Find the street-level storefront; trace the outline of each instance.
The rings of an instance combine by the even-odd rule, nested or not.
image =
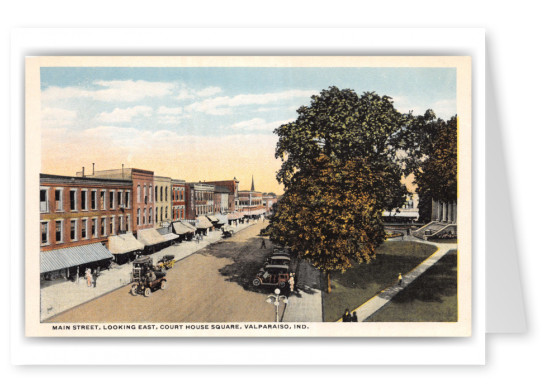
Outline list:
[[[196,220],[196,224],[195,228],[196,228],[198,234],[200,234],[204,236],[208,235],[208,231],[212,229],[213,225],[209,219],[205,216],[199,216]]]
[[[48,251],[41,252],[40,257],[40,271],[41,281],[45,281],[59,279],[75,279],[80,276],[84,275],[87,268],[94,270],[100,268],[108,268],[114,257],[112,253],[100,243],[92,243],[94,244],[83,245]]]
[[[164,248],[164,244],[167,240],[154,228],[149,228],[151,229],[146,229],[138,231],[138,240],[145,246],[143,254],[150,254],[158,251],[163,248]]]
[[[192,226],[188,223],[180,221],[177,221],[172,223],[172,229],[175,234],[179,236],[179,240],[181,241],[185,240],[188,241],[192,240],[193,236],[195,233],[195,227]]]
[[[175,243],[175,241],[179,239],[179,236],[176,234],[174,234],[169,226],[165,227],[156,229],[158,233],[161,234],[164,240],[164,244],[163,247],[167,247]]]
[[[131,233],[128,233],[109,237],[108,244],[109,251],[115,256],[115,261],[119,264],[123,264],[134,260],[144,249],[144,244],[138,241]]]

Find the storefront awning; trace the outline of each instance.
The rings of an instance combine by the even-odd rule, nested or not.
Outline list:
[[[187,222],[182,221],[181,223],[186,227],[187,227],[192,231],[190,232],[194,232],[196,231],[196,227],[191,224]]]
[[[179,235],[182,235],[194,232],[195,230],[196,229],[188,225],[186,225],[182,222],[178,221],[177,222],[173,222],[172,225],[174,232]]]
[[[227,215],[227,219],[230,220],[236,220],[240,218],[240,216],[238,212],[233,212],[235,213],[231,213]]]
[[[108,240],[108,245],[109,251],[113,254],[123,254],[135,251],[144,249],[144,245],[140,242],[130,233],[114,236],[110,236]]]
[[[166,241],[160,233],[154,228],[149,228],[151,229],[145,229],[138,231],[138,240],[146,246],[150,246],[165,242]]]
[[[40,272],[43,273],[77,266],[93,262],[111,259],[113,258],[113,254],[100,243],[77,246],[61,249],[41,252],[40,261]]]
[[[207,229],[212,227],[213,226],[211,222],[204,216],[199,216],[196,221],[196,228],[199,229]]]
[[[228,216],[226,215],[220,214],[216,214],[215,216],[218,220],[218,224],[223,225],[228,223]]]
[[[210,221],[210,222],[214,223],[218,223],[218,218],[215,216],[207,216],[207,217]]]

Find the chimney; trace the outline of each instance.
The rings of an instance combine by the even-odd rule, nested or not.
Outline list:
[[[95,163],[92,163],[93,167],[93,174],[91,175],[95,175]]]
[[[82,177],[85,177],[85,168],[83,165],[82,170]]]

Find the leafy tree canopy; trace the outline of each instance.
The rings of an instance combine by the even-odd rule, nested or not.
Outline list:
[[[275,156],[284,160],[277,176],[278,181],[284,185],[285,191],[270,226],[271,237],[274,241],[288,246],[314,265],[324,271],[345,270],[351,266],[351,261],[366,262],[372,258],[376,247],[385,239],[381,216],[383,210],[401,206],[405,200],[406,189],[400,182],[403,169],[397,151],[405,143],[400,139],[408,118],[400,113],[393,107],[391,98],[371,92],[358,96],[353,90],[331,87],[312,97],[311,105],[299,107],[297,120],[281,126],[274,131],[279,137]]]

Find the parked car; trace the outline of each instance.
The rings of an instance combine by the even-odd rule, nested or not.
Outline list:
[[[288,249],[281,247],[275,247],[272,252],[273,255],[278,255],[278,254],[290,256],[290,252]]]
[[[150,296],[152,292],[158,289],[167,289],[167,284],[166,273],[160,269],[153,266],[152,258],[148,256],[142,256],[133,262],[132,281],[130,293],[133,295],[142,294],[146,297]]]
[[[265,266],[272,265],[289,265],[291,260],[291,258],[287,255],[281,254],[277,254],[266,258]]]
[[[174,267],[175,261],[175,256],[173,255],[165,255],[158,261],[157,266],[161,269],[165,268],[163,269],[167,270],[173,267]]]
[[[285,265],[270,265],[261,268],[252,282],[253,286],[258,287],[262,285],[275,285],[281,288],[285,288],[288,282],[290,276],[289,271],[289,266]]]

